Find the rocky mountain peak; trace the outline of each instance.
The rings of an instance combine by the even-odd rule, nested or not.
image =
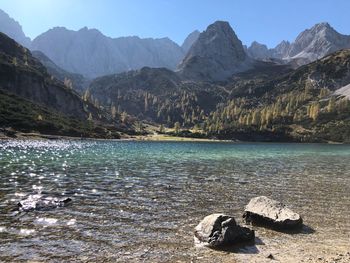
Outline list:
[[[89,28],[85,26],[85,27],[82,28],[78,31],[88,31],[89,29]]]
[[[258,43],[257,41],[253,41],[250,47],[247,49],[248,55],[252,57],[252,58],[261,59],[266,59],[270,57],[269,50],[266,45]]]
[[[275,47],[277,48],[283,48],[288,47],[292,44],[288,41],[284,40]]]
[[[79,34],[86,35],[86,36],[90,35],[93,36],[100,35],[98,36],[103,36],[103,35],[98,29],[92,28],[84,27],[77,31],[78,33]]]
[[[249,68],[248,58],[244,50],[242,43],[238,38],[228,22],[220,21],[216,21],[216,22],[208,26],[206,30],[200,34],[197,41],[192,46],[184,59],[178,67],[178,71],[184,78],[200,80],[215,81],[222,81],[229,77],[233,74]]]
[[[314,61],[339,50],[350,48],[350,36],[339,33],[327,22],[323,22],[317,24],[310,28],[305,30],[298,35],[294,42],[283,41],[274,48],[268,50],[268,57],[276,59],[281,59],[287,63],[291,63],[297,66],[303,65]],[[252,58],[259,59],[263,59],[263,48],[254,42],[247,52]]]
[[[331,30],[335,31],[333,27],[331,27],[331,25],[327,22],[323,22],[319,23],[313,26],[310,30],[311,31],[320,32],[318,31],[327,30]]]
[[[0,32],[2,32],[22,45],[28,48],[30,47],[31,43],[31,42],[30,38],[26,37],[22,29],[21,25],[2,10],[0,8]]]
[[[335,35],[336,35],[340,34],[332,28],[329,23],[323,22],[324,23],[319,23],[315,25],[311,28],[305,30],[299,34],[295,41],[295,43],[299,43],[303,42],[304,43],[308,43],[312,41],[316,38],[327,37],[327,36],[331,37]]]
[[[200,48],[203,47],[212,48],[214,49],[220,47],[225,49],[221,51],[217,49],[214,53],[223,53],[227,51],[227,55],[240,60],[244,60],[246,56],[242,43],[238,38],[228,22],[222,21],[217,21],[209,26],[199,37],[199,44],[194,47]]]
[[[273,58],[282,59],[289,56],[289,52],[291,45],[292,44],[288,41],[283,40],[281,43],[280,43],[274,48],[270,50],[270,56]]]
[[[350,36],[343,35],[339,33],[327,23],[319,23],[311,28],[306,30],[299,34],[295,41],[292,45],[289,54],[290,57],[296,57],[294,58],[303,57],[307,58],[311,61],[318,59],[326,55],[341,49],[350,47]]]
[[[192,47],[189,52],[189,55],[202,55],[207,56],[220,55],[220,56],[224,55],[240,60],[244,60],[246,57],[243,47],[242,42],[238,38],[228,22],[220,21],[216,21],[216,22],[208,26],[204,32],[199,35],[198,40]]]

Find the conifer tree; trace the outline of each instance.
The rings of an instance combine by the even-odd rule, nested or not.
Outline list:
[[[328,107],[327,105],[327,110],[328,112],[332,112],[335,111],[335,98],[336,97],[332,96],[331,97],[329,100]]]
[[[178,122],[177,121],[174,125],[174,129],[176,134],[178,134],[180,131],[180,123]]]
[[[159,128],[159,132],[162,133],[166,132],[165,131],[165,129],[162,123]]]
[[[111,114],[113,119],[117,118],[116,117],[117,111],[115,106],[113,105],[112,104],[111,110]]]

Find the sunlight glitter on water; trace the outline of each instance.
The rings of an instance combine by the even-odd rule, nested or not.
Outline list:
[[[53,225],[57,223],[58,219],[52,218],[39,218],[35,221],[39,224],[44,225]]]
[[[20,229],[19,234],[25,236],[27,236],[32,234],[36,231],[33,229]]]
[[[290,246],[304,239],[311,243],[332,239],[341,242],[349,240],[350,216],[350,146],[342,145],[252,144],[208,143],[181,143],[66,141],[0,141],[0,226],[6,238],[0,240],[0,260],[12,258],[15,247],[17,256],[23,260],[64,261],[64,254],[77,259],[83,254],[87,261],[139,261],[145,258],[150,262],[171,261],[179,254],[187,261],[196,255],[201,256],[207,252],[193,250],[193,228],[204,216],[214,212],[223,212],[233,215],[240,221],[242,211],[250,198],[259,195],[266,195],[289,204],[304,217],[305,223],[317,232],[311,235],[282,236],[278,233],[257,229],[264,243],[279,245],[280,240]],[[36,194],[55,197],[69,197],[73,199],[71,205],[54,210],[13,214],[18,201]],[[220,254],[220,258],[227,258],[226,254]],[[23,240],[17,236],[22,231]],[[36,258],[39,254],[44,256]]]

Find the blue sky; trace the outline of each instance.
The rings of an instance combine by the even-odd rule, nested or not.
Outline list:
[[[21,24],[26,35],[33,38],[55,26],[62,26],[76,30],[85,26],[98,29],[107,36],[113,37],[135,35],[142,37],[168,37],[180,44],[189,33],[196,29],[202,31],[211,23],[217,20],[225,20],[229,22],[242,42],[249,45],[254,40],[272,47],[282,40],[293,41],[301,31],[312,26],[316,23],[326,21],[330,23],[338,32],[350,35],[350,0],[215,0],[83,0],[0,0],[0,9],[2,9]]]

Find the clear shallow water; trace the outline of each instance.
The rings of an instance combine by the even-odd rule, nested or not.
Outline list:
[[[266,195],[285,202],[302,215],[306,225],[315,230],[315,234],[288,236],[268,230],[258,229],[262,242],[272,243],[284,238],[284,242],[294,243],[306,238],[313,242],[314,237],[342,244],[349,241],[350,217],[350,145],[294,144],[252,144],[168,142],[42,141],[1,141],[0,149],[0,261],[24,261],[28,260],[47,261],[145,261],[158,262],[199,260],[211,253],[194,248],[192,235],[194,226],[206,215],[216,212],[223,212],[233,215],[239,220],[245,206],[252,197]],[[38,193],[70,197],[74,200],[70,206],[54,210],[16,214],[12,211],[18,201],[29,194]],[[214,254],[222,259],[229,256],[225,254]]]

